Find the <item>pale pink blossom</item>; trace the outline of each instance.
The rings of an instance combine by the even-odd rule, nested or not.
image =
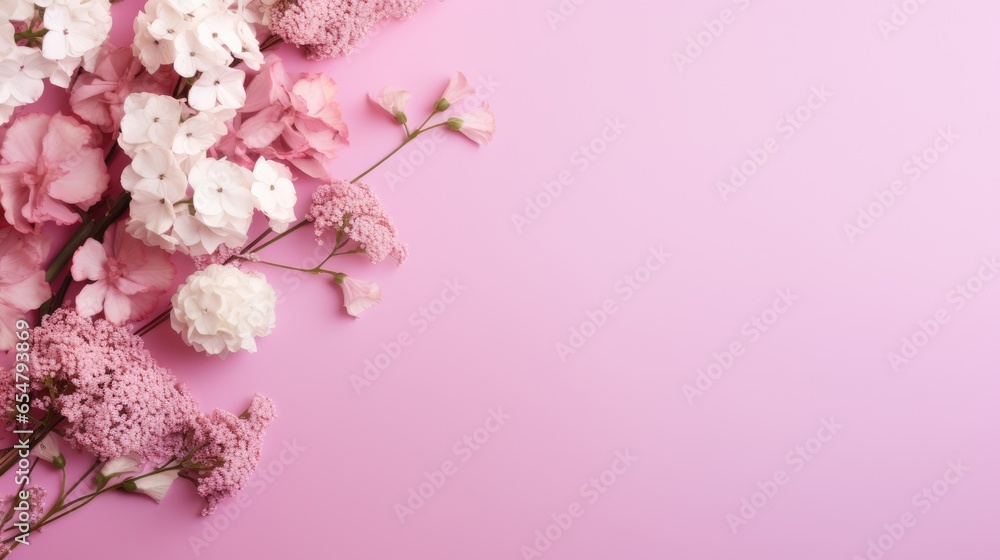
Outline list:
[[[467,78],[462,72],[457,72],[451,79],[440,99],[435,106],[436,110],[440,112],[446,110],[455,103],[475,93],[475,88],[469,85]]]
[[[344,305],[348,314],[354,317],[358,317],[362,312],[373,307],[381,302],[382,293],[380,287],[374,282],[357,279],[347,276],[342,277],[338,275],[335,279],[342,289],[344,298]]]
[[[103,311],[106,319],[115,324],[139,320],[149,315],[154,309],[161,295],[168,290],[176,274],[176,270],[167,253],[158,248],[150,247],[127,233],[124,227],[113,227],[105,233],[103,244],[89,238],[74,254],[71,271],[74,280],[93,282],[83,287],[76,299],[76,311],[87,318]]]
[[[489,109],[489,105],[484,103],[484,106],[464,114],[459,117],[450,118],[447,122],[448,126],[453,130],[457,130],[470,139],[480,145],[485,145],[492,142],[496,128],[495,117]]]
[[[332,230],[346,234],[349,239],[357,242],[359,250],[365,252],[372,263],[377,263],[391,256],[401,264],[408,254],[407,246],[399,241],[397,232],[384,208],[370,185],[335,180],[332,184],[320,186],[315,192],[306,218],[314,222],[315,234],[321,245],[325,231]]]
[[[123,483],[123,487],[126,491],[135,492],[147,495],[158,503],[162,501],[174,482],[178,477],[180,472],[178,468],[172,468],[155,474],[145,475],[141,475],[127,480]]]
[[[403,89],[386,87],[377,95],[369,94],[369,98],[381,107],[392,116],[401,124],[407,124],[407,117],[405,113],[405,106],[411,97],[411,93]]]
[[[93,131],[71,116],[38,114],[24,115],[11,125],[0,148],[0,199],[6,220],[21,232],[38,231],[43,223],[52,221],[62,225],[72,224],[80,220],[79,214],[70,207],[74,206],[85,209],[98,202],[108,186],[109,178],[102,150],[94,146]]]
[[[47,256],[50,242],[48,238],[33,234],[26,234],[16,231],[13,227],[3,226],[0,230],[0,351],[10,351],[18,341],[15,324],[20,319],[24,318],[24,314],[41,306],[52,294],[40,265]]]

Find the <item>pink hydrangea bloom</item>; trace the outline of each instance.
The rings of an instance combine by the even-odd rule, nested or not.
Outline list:
[[[423,4],[423,0],[278,0],[269,13],[271,30],[287,42],[305,48],[308,57],[315,60],[329,58],[348,53],[366,36],[377,22],[388,17],[403,19],[411,17]]]
[[[10,226],[2,226],[0,230],[0,351],[10,351],[17,341],[15,324],[26,312],[36,309],[49,299],[51,291],[40,265],[49,252],[50,239],[40,235],[20,233]]]
[[[162,461],[181,452],[193,421],[200,413],[198,406],[185,387],[166,369],[158,365],[143,345],[143,341],[126,328],[116,326],[105,320],[93,321],[63,307],[46,317],[32,332],[31,363],[30,373],[34,405],[54,411],[66,418],[61,425],[65,440],[75,447],[105,460],[135,453],[147,460]],[[50,386],[55,395],[50,397]]]
[[[189,442],[189,448],[195,451],[184,474],[195,482],[199,493],[208,503],[201,514],[206,515],[213,513],[224,498],[236,495],[243,490],[254,474],[260,459],[261,447],[266,428],[276,416],[274,403],[266,396],[255,394],[249,407],[240,417],[218,408],[210,414],[201,416],[194,422],[194,431]]]
[[[223,156],[252,170],[259,156],[271,161],[284,161],[313,177],[324,178],[328,176],[325,165],[335,157],[339,148],[348,144],[348,129],[341,117],[341,109],[336,100],[338,89],[336,83],[326,75],[320,74],[305,75],[293,82],[278,57],[269,56],[260,72],[251,81],[247,88],[247,101],[231,125],[230,133],[209,152],[216,157]]]
[[[312,203],[306,218],[314,222],[315,233],[320,243],[325,232],[331,230],[344,233],[366,253],[372,263],[377,263],[391,256],[401,263],[408,256],[407,246],[399,241],[397,232],[390,219],[372,188],[366,184],[335,180],[332,184],[320,186],[313,194]]]
[[[123,105],[126,98],[133,92],[143,92],[170,95],[173,79],[169,72],[162,72],[152,75],[148,74],[139,59],[134,56],[131,47],[114,47],[106,43],[98,54],[93,72],[83,72],[71,90],[70,102],[73,112],[83,120],[92,124],[105,133],[116,132],[124,114]]]
[[[74,254],[71,269],[72,278],[78,282],[89,281],[93,282],[83,287],[76,299],[76,311],[87,318],[103,311],[106,319],[115,324],[139,320],[147,316],[154,310],[159,299],[170,287],[177,270],[166,252],[158,248],[149,246],[127,233],[124,226],[113,226],[105,232],[103,245],[94,239],[88,239]]]
[[[22,233],[38,232],[44,222],[53,221],[63,226],[80,221],[80,215],[70,207],[75,206],[87,208],[98,202],[108,186],[109,178],[102,150],[96,147],[93,130],[71,116],[39,114],[27,114],[16,120],[9,129],[0,148],[0,199],[6,220]]]

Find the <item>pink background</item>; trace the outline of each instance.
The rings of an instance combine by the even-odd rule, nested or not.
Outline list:
[[[321,69],[337,79],[352,142],[332,171],[350,178],[395,145],[398,131],[365,100],[365,91],[395,84],[414,90],[411,113],[422,114],[456,68],[493,87],[486,94],[500,124],[496,142],[484,150],[457,136],[409,149],[370,176],[413,251],[406,265],[370,267],[359,257],[336,265],[383,285],[385,302],[355,322],[343,313],[340,292],[325,281],[264,270],[282,295],[277,331],[260,342],[260,353],[219,360],[195,354],[163,327],[149,337],[151,349],[210,407],[240,411],[254,390],[273,396],[280,413],[265,445],[262,467],[276,473],[254,483],[244,499],[203,520],[195,491],[181,480],[159,507],[141,496],[111,495],[35,537],[20,558],[176,558],[519,559],[561,512],[581,513],[541,556],[551,560],[658,559],[922,559],[1000,557],[996,509],[998,473],[1000,286],[970,280],[1000,247],[998,63],[1000,5],[988,1],[928,2],[887,39],[877,23],[892,16],[894,0],[601,2],[563,1],[566,19],[551,26],[545,12],[559,9],[559,0],[487,2],[431,1],[411,22],[391,22],[351,58],[310,66],[287,50],[291,69]],[[908,364],[894,372],[887,357],[941,308],[950,318]],[[394,508],[447,460],[457,465],[451,477],[402,525]],[[738,192],[723,201],[716,184],[764,144],[778,148]],[[852,244],[843,229],[897,180],[907,190]],[[411,341],[372,384],[356,394],[350,380],[404,332]],[[949,127],[960,137],[915,183],[906,161],[932,147],[939,128]],[[564,362],[556,350],[609,299],[615,312]],[[789,139],[780,121],[808,101],[815,85],[834,94]],[[706,24],[725,15],[722,34],[680,71],[675,59]],[[613,466],[618,450],[638,458],[593,504],[584,485]],[[484,426],[493,408],[511,417],[475,452],[454,445]],[[684,392],[714,360],[730,364],[702,393],[689,401]],[[270,255],[290,263],[305,262],[312,251],[306,234]],[[538,196],[548,206],[520,234],[510,218]],[[913,500],[959,460],[971,470],[936,486],[943,498]],[[982,290],[959,310],[950,292],[966,281]],[[452,304],[433,303],[451,279],[467,287]],[[658,271],[641,270],[652,247],[672,254]],[[628,127],[611,143],[598,142],[609,118]],[[769,311],[780,289],[799,298],[782,314]],[[560,175],[573,181],[553,200],[539,193]],[[423,306],[441,313],[424,331],[411,317]],[[633,275],[646,281],[628,300],[619,284]],[[758,337],[745,324],[757,315],[775,324]],[[137,4],[114,8],[126,34]],[[603,152],[582,168],[580,147],[592,144]],[[821,427],[831,419],[842,426],[832,437]],[[880,537],[887,551],[867,552]],[[742,356],[723,355],[735,342]]]

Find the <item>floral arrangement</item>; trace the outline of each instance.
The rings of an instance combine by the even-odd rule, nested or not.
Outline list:
[[[0,349],[13,359],[9,368],[0,368],[0,412],[11,442],[0,454],[0,475],[13,474],[16,491],[0,499],[0,559],[8,555],[37,531],[113,491],[136,492],[160,501],[178,478],[190,481],[206,503],[202,514],[212,514],[220,502],[241,492],[257,468],[266,427],[277,418],[274,402],[257,393],[239,415],[219,409],[206,414],[181,382],[145,349],[142,337],[165,322],[196,351],[223,358],[234,352],[256,352],[256,341],[276,328],[276,295],[264,272],[271,267],[328,277],[342,289],[347,314],[356,317],[382,300],[379,285],[328,268],[333,257],[363,253],[373,265],[388,259],[403,263],[409,251],[365,176],[421,134],[441,126],[484,146],[492,140],[496,121],[486,104],[457,115],[456,104],[475,93],[463,74],[456,73],[424,121],[414,128],[406,115],[410,92],[387,87],[369,97],[403,130],[401,142],[387,156],[350,180],[330,177],[326,165],[348,145],[349,130],[337,101],[338,85],[325,74],[291,75],[274,51],[282,43],[298,47],[312,60],[348,54],[380,19],[412,17],[423,0],[148,0],[133,23],[134,43],[118,48],[107,40],[113,24],[110,0],[0,0],[0,329]],[[293,238],[323,246],[328,256],[315,268],[305,269],[270,260],[265,249],[308,227],[313,234]],[[28,112],[47,87],[65,90],[70,112]],[[62,481],[58,492],[30,483],[38,464],[58,470]],[[68,446],[94,458],[87,469],[69,464],[59,447]],[[323,183],[309,194],[296,181],[305,176]],[[179,279],[177,263],[187,258],[195,272]],[[119,159],[126,165],[119,175],[108,170]],[[300,200],[310,202],[304,214],[296,211]]]

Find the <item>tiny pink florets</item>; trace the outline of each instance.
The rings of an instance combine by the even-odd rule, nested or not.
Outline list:
[[[423,0],[280,0],[270,11],[270,29],[287,42],[305,48],[308,57],[315,60],[329,58],[348,53],[366,36],[377,22],[388,17],[403,19],[411,17],[423,4]]]
[[[342,231],[366,253],[372,263],[377,263],[391,256],[401,264],[409,254],[406,245],[399,241],[397,232],[374,191],[369,185],[335,180],[332,184],[320,186],[313,194],[312,203],[306,218],[314,222],[315,233],[321,244],[324,233],[328,230]]]
[[[135,453],[155,462],[180,453],[192,417],[199,413],[198,406],[185,387],[166,369],[158,365],[144,348],[142,340],[129,330],[102,320],[93,321],[67,309],[61,309],[48,316],[32,333],[31,356],[32,387],[36,392],[47,393],[45,386],[55,387],[56,396],[34,404],[48,407],[66,417],[60,426],[66,440],[75,447],[103,459],[109,459]]]
[[[210,414],[200,416],[194,423],[194,432],[189,444],[196,451],[190,462],[205,468],[191,468],[185,473],[196,482],[198,492],[207,502],[203,515],[213,514],[222,499],[239,494],[251,479],[259,462],[265,429],[276,417],[274,403],[267,397],[255,394],[247,411],[238,416],[218,408]]]

